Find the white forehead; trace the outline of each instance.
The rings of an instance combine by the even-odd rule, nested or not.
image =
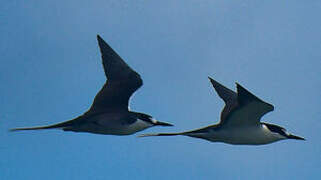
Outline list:
[[[156,123],[158,121],[152,117],[153,118],[150,118],[153,123]]]

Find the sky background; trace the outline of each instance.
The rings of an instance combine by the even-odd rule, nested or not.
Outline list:
[[[101,0],[89,1],[81,0],[47,1],[31,0],[27,1],[1,0],[0,5],[0,142],[0,179],[6,180],[45,179],[49,180],[126,179],[192,179],[321,179],[321,107],[321,1],[290,0],[286,1],[212,0]],[[130,136],[114,136],[67,132],[51,130],[8,133],[9,128],[52,124],[71,119],[85,112],[90,106],[95,95],[104,83],[105,79],[96,38],[97,34],[101,35],[133,69],[140,73],[144,81],[144,85],[131,100],[131,109],[153,115],[158,120],[175,124],[175,127],[155,127]],[[307,141],[288,140],[260,146],[237,146],[180,136],[172,137],[137,138],[139,134],[157,132],[174,132],[194,129],[217,123],[224,104],[214,91],[206,76],[210,76],[231,89],[235,89],[235,82],[238,82],[259,97],[275,106],[275,111],[265,115],[261,121],[277,124],[284,127],[293,134],[305,137]]]

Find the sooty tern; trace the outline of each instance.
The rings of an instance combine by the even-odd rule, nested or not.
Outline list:
[[[230,144],[257,145],[266,144],[286,139],[291,139],[304,140],[304,138],[290,134],[283,128],[279,126],[262,122],[260,122],[261,117],[265,115],[265,114],[274,110],[273,105],[266,103],[254,95],[237,83],[236,82],[237,89],[237,93],[225,87],[216,81],[209,77],[211,83],[218,94],[225,102],[225,106],[221,113],[221,120],[218,124],[195,130],[177,133],[142,134],[141,137],[150,136],[168,136],[181,135],[203,139],[214,142],[222,142]]]
[[[53,125],[40,127],[20,128],[12,129],[12,131],[23,130],[30,130],[47,129],[58,128],[65,131],[86,132],[99,134],[122,135],[129,135],[153,126],[173,126],[170,124],[157,121],[147,114],[130,111],[128,107],[130,97],[134,92],[142,86],[143,82],[139,74],[130,68],[114,50],[98,35],[96,35],[102,56],[102,62],[107,79],[105,83],[94,99],[93,103],[89,110],[82,115],[74,119]]]

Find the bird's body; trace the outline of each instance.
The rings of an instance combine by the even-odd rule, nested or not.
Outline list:
[[[70,127],[64,127],[63,130],[67,131],[82,132],[86,132],[98,134],[123,135],[129,135],[138,132],[155,125],[156,121],[152,119],[150,121],[141,119],[137,117],[136,112],[123,112],[119,113],[103,113],[92,116],[90,118],[86,123],[86,119],[82,120],[85,123],[77,123]]]
[[[272,143],[273,142],[277,139],[285,139],[285,137],[278,135],[280,134],[271,133],[269,129],[263,124],[258,125],[239,127],[219,128],[213,127],[206,127],[207,131],[205,133],[204,131],[200,133],[196,132],[188,133],[183,134],[192,137],[201,138],[214,142],[222,142],[230,144],[247,145],[256,145]]]
[[[203,139],[214,142],[222,142],[230,144],[247,145],[256,145],[267,144],[285,139],[298,139],[303,140],[303,138],[289,134],[285,129],[279,126],[271,124],[260,122],[261,117],[267,113],[274,110],[273,106],[261,100],[241,86],[242,85],[237,84],[237,93],[225,87],[216,81],[210,78],[211,83],[218,94],[225,102],[225,106],[221,113],[221,120],[218,124],[195,130],[178,133],[169,133],[147,134],[141,136],[168,136],[181,135]]]
[[[129,135],[153,126],[173,126],[170,124],[157,121],[151,116],[146,114],[130,111],[128,107],[130,98],[134,92],[142,86],[143,82],[139,74],[130,68],[114,50],[99,36],[97,36],[98,42],[102,56],[102,62],[107,80],[102,88],[96,96],[90,109],[82,115],[72,120],[52,125],[40,127],[20,128],[12,129],[12,131],[23,130],[28,130],[51,129],[58,128],[66,131],[81,132],[85,132],[98,134],[119,135]]]

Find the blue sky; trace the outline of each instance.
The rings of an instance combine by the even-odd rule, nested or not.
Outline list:
[[[34,179],[62,180],[79,179],[208,179],[321,179],[321,121],[320,117],[321,77],[321,1],[292,1],[205,0],[165,0],[159,1],[133,0],[108,0],[86,1],[82,0],[50,1],[23,1],[1,0],[0,5],[0,79],[2,83],[0,90],[0,155],[0,179]],[[16,127],[53,124],[71,119],[81,114],[89,108],[95,95],[105,80],[95,34],[100,34],[120,55],[133,68],[140,73],[144,81],[144,86],[132,97],[131,109],[150,114],[162,121],[173,123],[174,127],[154,127],[132,136],[111,136],[66,132],[55,130],[11,133],[7,130]],[[261,146],[236,146],[220,143],[211,143],[203,140],[184,137],[171,137],[137,138],[136,135],[143,133],[180,131],[193,129],[217,123],[224,102],[216,95],[206,76],[210,76],[233,90],[237,81],[262,99],[274,105],[275,111],[266,115],[262,121],[281,125],[294,134],[305,137],[307,142],[290,140]]]

